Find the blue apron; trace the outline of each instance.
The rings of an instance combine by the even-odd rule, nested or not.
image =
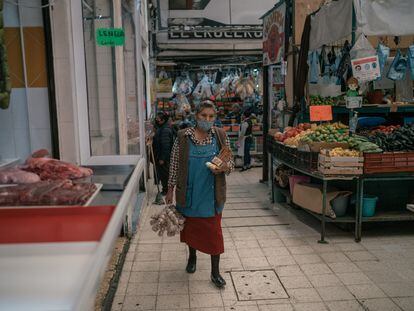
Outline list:
[[[219,152],[219,148],[215,137],[213,136],[211,144],[205,145],[195,145],[190,138],[189,141],[189,151],[188,172],[186,196],[186,207],[177,206],[177,210],[187,217],[200,217],[204,218],[209,217],[214,217],[216,213],[221,213],[224,206],[217,206],[215,198],[215,177],[211,170],[206,166],[206,162],[211,161]]]

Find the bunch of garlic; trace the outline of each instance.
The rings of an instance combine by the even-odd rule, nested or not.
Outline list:
[[[166,207],[159,213],[152,215],[150,223],[154,232],[158,232],[158,236],[163,236],[164,232],[167,232],[167,236],[173,236],[178,233],[182,231],[184,227],[185,219],[175,208],[173,205]]]

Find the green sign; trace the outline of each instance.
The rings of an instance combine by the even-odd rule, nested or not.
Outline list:
[[[124,45],[125,39],[125,34],[123,29],[121,28],[99,28],[97,29],[96,30],[96,41],[98,45],[105,46],[120,46]]]

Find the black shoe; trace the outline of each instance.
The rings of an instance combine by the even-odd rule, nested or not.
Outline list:
[[[193,258],[189,259],[186,267],[186,271],[187,273],[191,273],[191,274],[195,272],[196,270],[196,259],[191,259]]]
[[[211,275],[211,280],[215,285],[216,287],[221,288],[225,286],[226,285],[226,281],[222,278],[220,274],[216,276]]]
[[[247,171],[249,169],[244,167],[239,171],[242,172]]]

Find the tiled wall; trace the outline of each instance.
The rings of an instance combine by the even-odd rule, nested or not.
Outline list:
[[[51,151],[51,136],[47,79],[45,46],[42,15],[41,8],[37,9],[22,7],[22,21],[26,67],[28,89],[25,89],[24,78],[22,49],[17,6],[5,1],[3,14],[5,31],[5,39],[8,56],[9,68],[12,86],[10,106],[8,110],[0,110],[0,155],[4,158],[19,158],[23,161],[33,150],[45,148]],[[24,0],[23,4],[40,7],[41,0]]]

